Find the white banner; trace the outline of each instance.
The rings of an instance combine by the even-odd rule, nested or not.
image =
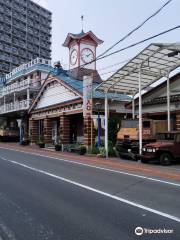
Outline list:
[[[92,115],[92,117],[95,129],[98,129],[98,115]],[[105,116],[104,115],[100,115],[101,123],[101,128],[105,129]]]
[[[86,117],[91,117],[92,113],[92,82],[93,80],[91,76],[84,76],[83,83],[83,116]]]

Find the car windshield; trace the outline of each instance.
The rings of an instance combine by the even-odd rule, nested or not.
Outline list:
[[[158,140],[174,140],[175,135],[172,133],[162,133],[158,134]]]

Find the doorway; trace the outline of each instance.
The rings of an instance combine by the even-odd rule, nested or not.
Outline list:
[[[54,119],[56,120],[52,120],[52,140],[53,144],[55,144],[59,136],[59,123],[58,119]]]

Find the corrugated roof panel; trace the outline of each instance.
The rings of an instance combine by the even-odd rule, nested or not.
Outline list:
[[[180,44],[165,44],[160,43],[156,44],[151,44],[126,64],[122,67],[114,74],[108,79],[102,83],[97,87],[97,90],[105,92],[126,92],[128,95],[135,91],[137,93],[139,89],[139,78],[140,66],[141,68],[141,88],[143,89],[165,76],[167,75],[167,73],[175,69],[180,66],[180,51]]]

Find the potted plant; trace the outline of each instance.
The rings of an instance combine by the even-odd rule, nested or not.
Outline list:
[[[42,136],[40,136],[38,143],[38,144],[40,148],[44,148],[45,146],[44,137]]]
[[[79,154],[82,155],[86,154],[87,148],[86,150],[86,146],[80,146],[79,149]]]
[[[55,151],[61,151],[62,147],[62,142],[60,138],[61,137],[57,137],[55,141]]]
[[[106,154],[106,151],[104,147],[100,147],[99,150],[99,154],[97,154],[97,157],[104,158]]]

